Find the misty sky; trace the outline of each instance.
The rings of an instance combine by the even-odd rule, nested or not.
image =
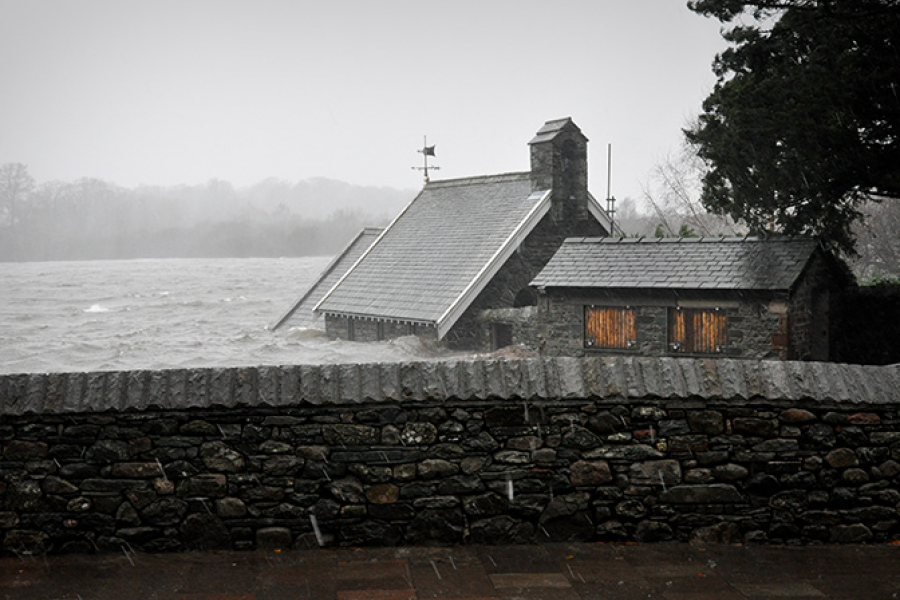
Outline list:
[[[0,0],[0,163],[25,162],[37,181],[97,177],[129,187],[141,184],[198,184],[217,177],[242,187],[271,176],[292,181],[315,177],[337,178],[356,184],[419,188],[422,176],[410,167],[420,164],[422,136],[437,146],[438,179],[529,169],[527,143],[544,121],[570,115],[589,138],[591,190],[599,199],[606,196],[606,144],[613,143],[613,194],[637,198],[651,168],[680,144],[682,127],[695,116],[714,83],[710,62],[725,46],[719,35],[719,23],[688,12],[684,0],[245,0]]]

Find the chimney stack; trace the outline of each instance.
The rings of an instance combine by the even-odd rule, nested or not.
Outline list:
[[[589,218],[588,205],[587,172],[587,144],[588,140],[570,118],[547,121],[530,142],[532,187],[533,191],[552,189],[551,204],[551,214],[556,221],[578,222]]]

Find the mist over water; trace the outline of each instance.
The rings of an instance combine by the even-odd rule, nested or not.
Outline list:
[[[266,329],[310,285],[331,259],[324,257],[269,259],[167,259],[18,263],[0,263],[3,301],[0,307],[0,373],[55,372],[354,362],[384,362],[433,359],[452,355],[411,337],[379,343],[359,343],[328,340],[318,329],[297,328],[273,332]]]

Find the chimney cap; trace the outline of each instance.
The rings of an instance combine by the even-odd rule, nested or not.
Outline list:
[[[558,135],[565,132],[576,132],[582,136],[587,142],[587,139],[576,124],[572,121],[571,117],[564,118],[547,121],[538,131],[533,139],[529,143],[529,145],[551,141]]]

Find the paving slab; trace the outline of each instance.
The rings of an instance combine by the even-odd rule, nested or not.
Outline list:
[[[696,547],[685,544],[558,544],[519,546],[403,547],[391,548],[333,548],[287,551],[106,554],[0,558],[0,600],[118,600],[122,598],[151,598],[159,600],[477,600],[517,599],[554,600],[777,600],[785,598],[819,600],[900,600],[900,546],[852,545],[803,547],[748,546],[718,546]]]

